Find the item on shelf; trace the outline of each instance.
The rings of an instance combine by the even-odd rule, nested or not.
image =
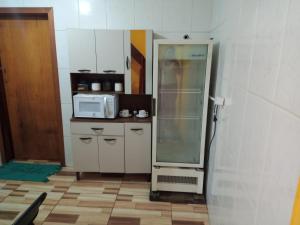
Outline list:
[[[104,81],[103,84],[103,91],[112,91],[112,85],[110,81]]]
[[[122,83],[118,82],[117,81],[114,85],[114,91],[118,92],[122,92],[123,91],[123,87]]]
[[[89,85],[86,83],[85,83],[81,82],[83,83],[78,83],[77,86],[77,90],[80,91],[88,91],[89,89]]]
[[[133,115],[131,114],[130,113],[128,109],[124,109],[120,111],[119,114],[120,117],[124,117],[125,118],[130,117]]]
[[[101,91],[101,83],[97,82],[93,82],[95,83],[91,83],[91,90],[94,91]]]
[[[139,110],[137,115],[136,113],[136,117],[141,118],[147,118],[148,116],[148,112],[145,110],[140,110]]]

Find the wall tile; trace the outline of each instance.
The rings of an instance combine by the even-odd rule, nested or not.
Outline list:
[[[291,6],[289,12],[286,30],[283,47],[282,60],[280,67],[279,77],[277,81],[277,87],[275,97],[275,102],[290,111],[295,113],[300,117],[300,93],[298,89],[300,84],[298,60],[300,56],[300,52],[298,50],[300,47],[299,39],[300,37],[300,31],[299,33],[300,26],[299,22],[300,16],[300,6],[299,1],[291,1]]]
[[[61,104],[62,113],[62,117],[63,123],[66,123],[71,119],[73,111],[72,108],[72,104]]]
[[[69,57],[68,46],[68,42],[67,31],[65,30],[56,30],[55,32],[56,44],[56,48],[58,64],[58,68],[65,69],[69,68]]]
[[[64,136],[69,137],[71,136],[70,127],[70,120],[72,116],[73,111],[72,108],[72,104],[61,104],[62,113],[63,129]]]
[[[193,0],[192,3],[192,31],[209,31],[211,27],[212,13],[212,7],[213,1],[201,0]]]
[[[269,128],[270,124],[271,116],[272,105],[258,97],[248,94],[247,96],[245,113],[244,122],[242,126],[242,140],[240,156],[239,161],[239,173],[244,172],[248,172],[252,174],[258,174],[262,171],[264,166],[264,162],[267,156],[266,153],[266,147]]]
[[[251,79],[250,80],[249,89],[255,93],[269,100],[272,100],[276,86],[276,82],[278,75],[278,71],[279,67],[278,66],[280,57],[281,49],[281,40],[278,40],[278,38],[257,38],[254,45],[254,50],[251,68],[250,69],[250,75]]]
[[[70,71],[67,69],[59,69],[59,75],[60,93],[61,103],[64,104],[72,104],[71,90],[70,77]]]
[[[163,12],[162,5],[162,1],[158,0],[135,0],[134,5],[134,28],[137,29],[145,29],[162,30],[162,16]]]
[[[54,12],[55,29],[58,30],[62,30],[70,28],[79,28],[78,2],[77,0],[53,0]]]
[[[22,7],[23,5],[23,0],[0,0],[0,6],[3,7]]]
[[[80,28],[95,29],[106,29],[107,27],[107,1],[105,0],[79,0],[79,24]]]
[[[246,0],[243,0],[241,4],[240,16],[239,20],[239,24],[238,31],[239,29],[238,36],[239,37],[245,37],[248,39],[255,36],[256,27],[257,23],[257,11],[259,0],[254,0],[250,1]]]
[[[64,137],[64,141],[65,155],[66,166],[71,167],[73,166],[72,150],[71,137]]]
[[[300,119],[300,90],[299,69],[297,60],[300,56],[298,51],[300,34],[299,29],[300,2],[296,0],[256,0],[252,1],[244,0],[233,0],[225,1],[215,0],[213,6],[213,28],[212,35],[218,43],[219,55],[214,71],[218,74],[216,95],[225,95],[231,104],[224,107],[220,112],[220,116],[216,138],[217,144],[212,146],[208,181],[209,189],[207,198],[211,225],[235,224],[276,225],[289,224],[298,179],[300,175],[299,153]],[[230,192],[222,186],[222,179],[234,191]],[[227,95],[232,89],[232,94]],[[235,187],[231,183],[236,183]],[[234,60],[225,60],[229,58]]]
[[[163,11],[163,16],[162,21],[163,31],[170,31],[168,32],[181,31],[190,32],[192,27],[192,20],[191,16],[192,4],[192,0],[180,1],[182,0],[164,0],[163,2],[162,0],[163,6],[162,5]]]
[[[24,0],[24,7],[53,7],[53,0]]]
[[[107,16],[108,14],[108,29],[133,29],[134,27],[134,0],[109,0],[108,3]]]

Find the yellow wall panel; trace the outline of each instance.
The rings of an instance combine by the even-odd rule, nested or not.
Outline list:
[[[300,225],[300,180],[299,178],[298,188],[295,200],[293,212],[291,223],[291,225]]]

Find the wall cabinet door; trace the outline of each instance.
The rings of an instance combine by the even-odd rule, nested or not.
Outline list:
[[[97,63],[97,73],[115,73],[124,74],[124,67],[125,63],[124,54],[124,32],[121,30],[95,30],[96,39],[96,43]]]
[[[125,173],[151,173],[151,124],[147,123],[126,123],[125,126]]]
[[[98,147],[98,143],[97,136],[89,135],[72,135],[72,144],[73,154],[74,166],[74,170],[80,172],[99,172],[99,164]]]
[[[68,32],[69,51],[69,55],[70,71],[76,73],[77,73],[83,70],[87,70],[85,72],[97,73],[96,72],[96,55],[95,32],[94,30],[76,29],[69,29]]]
[[[119,136],[100,136],[99,138],[98,136],[99,146],[99,152],[100,172],[101,172],[107,173],[105,172],[114,173],[124,173],[124,138]]]

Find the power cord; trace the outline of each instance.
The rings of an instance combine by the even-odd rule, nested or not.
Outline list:
[[[213,117],[214,129],[212,137],[209,143],[208,150],[209,152],[211,147],[211,146],[216,134],[217,127],[218,113],[219,105],[214,105],[213,113]]]

